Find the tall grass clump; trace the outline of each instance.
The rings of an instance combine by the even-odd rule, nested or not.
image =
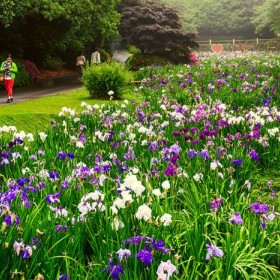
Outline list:
[[[114,92],[114,99],[121,99],[124,92],[125,87],[131,82],[132,78],[132,74],[128,71],[120,64],[116,62],[110,63],[112,64],[103,63],[99,65],[95,65],[87,66],[83,72],[83,83],[87,90],[91,98],[104,99],[109,99],[108,92],[110,91]]]

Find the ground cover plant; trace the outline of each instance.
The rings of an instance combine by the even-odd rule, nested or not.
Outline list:
[[[0,160],[1,184],[0,202],[2,223],[0,245],[1,263],[0,278],[51,279],[223,279],[278,279],[280,275],[279,264],[279,194],[279,117],[279,57],[263,53],[245,54],[200,55],[200,64],[192,66],[164,67],[154,66],[142,69],[138,74],[142,82],[133,92],[145,100],[140,103],[125,100],[114,102],[114,91],[108,91],[110,101],[101,105],[81,102],[81,110],[63,107],[51,125],[42,131],[33,134],[20,132],[13,126],[0,127],[1,156]],[[265,170],[272,177],[262,177]]]

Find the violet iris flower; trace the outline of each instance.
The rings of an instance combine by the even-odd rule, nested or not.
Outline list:
[[[153,258],[152,254],[150,250],[151,249],[145,248],[143,249],[136,255],[137,259],[141,261],[144,265],[148,265],[152,262]]]
[[[210,204],[209,202],[211,209],[211,211],[214,212],[218,210],[220,206],[223,201],[223,200],[222,198],[218,198],[218,199],[210,201]]]
[[[211,242],[211,244],[206,244],[207,249],[208,251],[207,250],[206,260],[209,261],[211,259],[212,255],[213,255],[219,258],[223,256],[224,254],[222,250],[216,246]]]
[[[190,149],[189,152],[188,156],[189,154],[189,158],[192,158],[190,159],[194,158],[194,156],[198,153],[194,150]]]
[[[124,274],[124,271],[122,266],[120,265],[114,265],[111,259],[109,259],[109,267],[104,269],[103,268],[103,272],[106,272],[111,275],[112,279],[114,280],[118,280],[121,278],[119,278],[121,274]]]
[[[243,161],[242,159],[234,159],[236,160],[232,160],[231,163],[237,165],[237,166],[241,166]]]
[[[235,222],[238,226],[239,225],[243,223],[243,220],[241,216],[237,211],[229,220],[229,223]]]
[[[253,202],[255,203],[252,203],[249,207],[250,210],[256,214],[267,214],[269,210],[269,205],[265,204],[261,204],[257,202]]]
[[[259,158],[259,156],[256,151],[252,149],[249,154],[252,159],[253,160],[257,162],[258,162]]]

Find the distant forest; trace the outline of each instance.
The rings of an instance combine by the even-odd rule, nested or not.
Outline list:
[[[279,18],[280,7],[279,0],[227,0],[160,0],[158,1],[176,9],[182,18],[183,28],[187,31],[197,33],[199,37],[216,36],[238,36],[246,38],[266,38],[275,37],[270,27],[271,27],[269,23],[265,26],[265,21],[268,21],[268,18],[272,19],[271,14],[267,14],[268,12],[275,13],[275,19]]]

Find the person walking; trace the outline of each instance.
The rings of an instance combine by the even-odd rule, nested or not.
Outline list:
[[[83,68],[84,68],[86,63],[86,59],[82,52],[80,52],[78,57],[76,59],[76,68],[80,78],[82,78],[82,74]]]
[[[96,64],[96,65],[100,63],[101,63],[100,55],[99,50],[99,48],[96,48],[95,52],[92,53],[91,58],[91,64]]]
[[[12,61],[12,58],[10,54],[6,57],[6,60],[1,64],[0,71],[2,73],[4,73],[4,85],[8,96],[7,103],[9,103],[13,102],[13,91],[14,81],[16,74],[18,71],[17,65]]]

